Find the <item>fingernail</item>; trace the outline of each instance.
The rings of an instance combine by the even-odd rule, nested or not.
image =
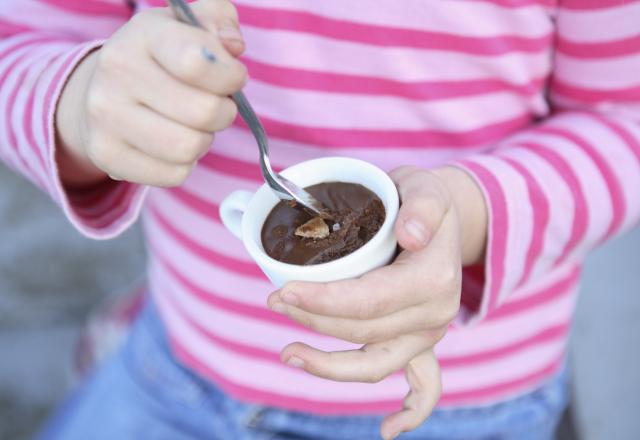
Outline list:
[[[295,356],[291,356],[287,361],[287,364],[294,367],[298,368],[302,368],[304,365],[304,361],[301,359]]]
[[[271,307],[272,311],[276,312],[277,313],[284,314],[285,312],[285,306],[284,304],[280,302],[275,302]]]
[[[204,58],[208,61],[212,62],[216,62],[216,57],[208,48],[204,47],[202,49],[202,54]]]
[[[420,243],[424,245],[427,244],[429,237],[428,233],[424,226],[420,223],[414,220],[407,220],[404,225],[405,230]]]
[[[296,306],[298,303],[298,298],[294,293],[288,292],[281,292],[280,295],[281,300],[285,303],[291,305]]]
[[[221,39],[243,41],[243,37],[238,27],[232,24],[223,24],[218,31],[218,35]]]

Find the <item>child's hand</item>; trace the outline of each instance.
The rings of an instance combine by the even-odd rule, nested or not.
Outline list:
[[[117,179],[159,186],[175,186],[184,181],[197,161],[208,149],[213,139],[213,133],[229,126],[236,116],[237,108],[228,96],[244,86],[247,77],[245,68],[236,58],[245,48],[238,26],[236,10],[228,0],[203,0],[193,4],[194,11],[208,31],[203,30],[178,22],[168,8],[146,10],[136,15],[110,38],[101,49],[88,56],[76,69],[65,88],[58,107],[56,120],[62,147],[59,156],[62,178],[69,183],[81,183],[104,178],[105,173]],[[216,62],[208,61],[202,52],[206,49],[215,56]],[[65,173],[65,163],[73,172]]]
[[[460,301],[462,248],[461,238],[471,242],[481,242],[461,236],[458,212],[477,205],[484,210],[483,200],[466,200],[464,208],[458,208],[458,196],[465,194],[482,199],[482,194],[463,171],[447,168],[440,174],[405,166],[390,174],[398,186],[402,202],[395,228],[400,246],[404,249],[393,264],[368,273],[358,279],[327,283],[291,282],[269,297],[269,307],[316,331],[365,346],[358,350],[327,353],[299,342],[288,345],[281,354],[282,360],[314,375],[338,381],[377,382],[404,367],[411,390],[405,401],[405,409],[386,418],[381,427],[384,439],[393,438],[400,432],[415,428],[427,418],[439,398],[440,392],[439,368],[431,349],[444,335],[449,324],[458,313]],[[479,255],[483,250],[464,249],[465,255]],[[451,194],[447,180],[455,181],[456,195]],[[481,213],[475,213],[479,227],[484,227]]]

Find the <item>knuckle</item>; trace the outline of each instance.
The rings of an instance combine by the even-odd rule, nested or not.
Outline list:
[[[241,89],[246,85],[248,78],[248,71],[245,65],[238,61],[233,63],[232,71],[229,77],[228,84],[231,90],[234,92]]]
[[[168,175],[165,182],[165,186],[170,187],[174,187],[182,185],[185,182],[189,175],[192,167],[186,166],[174,166],[171,171]]]
[[[106,44],[99,52],[97,58],[97,70],[113,75],[123,75],[128,69],[128,65],[127,58],[124,54],[125,51],[112,44]]]
[[[86,100],[87,113],[89,116],[91,118],[99,121],[103,119],[108,111],[108,103],[109,101],[106,95],[101,88],[97,87],[92,87],[88,92]]]
[[[348,336],[348,340],[354,343],[361,344],[365,344],[372,341],[372,333],[370,329],[365,326],[356,326],[350,330]]]
[[[227,128],[232,125],[233,122],[236,118],[238,113],[238,109],[236,104],[230,99],[226,99],[227,102],[224,105],[224,110],[222,114],[223,115],[222,120],[219,127],[214,127],[218,130],[222,130]]]
[[[218,116],[221,111],[222,104],[221,103],[221,99],[217,97],[207,97],[198,105],[193,107],[193,113],[190,119],[195,126],[205,129],[213,129]]]
[[[456,297],[455,300],[451,300],[448,305],[445,309],[444,318],[445,318],[445,322],[450,322],[454,319],[455,319],[459,312],[460,308],[460,303],[459,301]]]
[[[364,301],[362,301],[360,306],[357,312],[357,317],[360,319],[365,319],[378,316],[384,311],[385,307],[385,302],[380,298],[376,296],[372,296]]]
[[[89,140],[87,150],[87,155],[94,165],[100,169],[106,171],[110,169],[111,165],[111,154],[107,143],[101,142],[94,140]]]
[[[203,76],[206,72],[205,62],[200,52],[201,50],[199,45],[190,45],[184,49],[176,62],[176,66],[177,74],[182,78],[190,82],[196,81]]]
[[[439,289],[449,291],[460,283],[461,269],[456,265],[450,264],[446,264],[441,266],[438,271],[438,280],[437,282]]]
[[[367,373],[365,377],[365,381],[368,383],[378,383],[385,379],[389,374],[384,370],[379,368],[375,368]]]
[[[188,135],[180,136],[175,152],[178,161],[181,162],[190,164],[198,159],[205,145],[208,145],[208,138],[203,134],[191,131]]]

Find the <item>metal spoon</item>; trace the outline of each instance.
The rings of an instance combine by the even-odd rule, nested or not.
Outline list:
[[[258,144],[260,153],[260,166],[263,177],[268,185],[281,200],[292,201],[315,214],[327,219],[331,217],[326,207],[309,193],[297,185],[274,171],[270,165],[269,156],[268,142],[265,130],[243,92],[239,91],[231,96],[238,108],[239,113],[251,130]],[[204,29],[187,3],[183,0],[167,0],[177,19],[185,23]],[[210,61],[216,61],[215,56],[205,48],[202,55]]]

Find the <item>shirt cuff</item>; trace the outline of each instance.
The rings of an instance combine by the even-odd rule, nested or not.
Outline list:
[[[44,107],[46,138],[46,157],[48,161],[50,185],[53,199],[61,206],[66,216],[75,228],[85,235],[95,239],[109,239],[121,233],[137,220],[147,191],[147,187],[127,182],[119,182],[108,180],[96,186],[72,190],[65,188],[61,180],[56,159],[57,140],[55,122],[56,109],[64,86],[76,67],[88,54],[102,45],[103,40],[96,40],[75,47],[61,56],[61,62],[53,65],[52,77],[44,99]]]

